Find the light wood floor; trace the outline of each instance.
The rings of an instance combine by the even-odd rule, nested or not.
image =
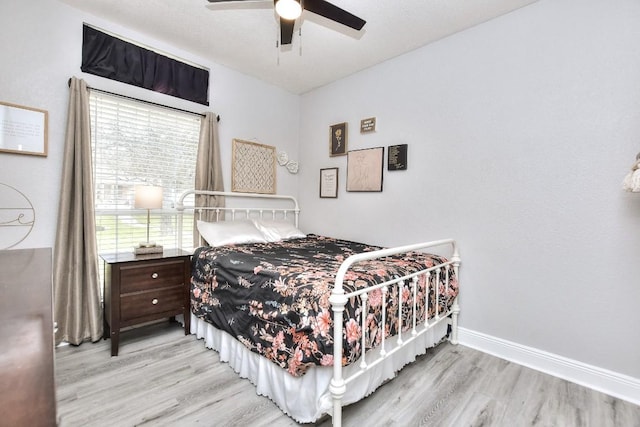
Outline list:
[[[62,347],[56,349],[56,378],[59,427],[92,426],[293,426],[299,425],[282,413],[269,399],[257,395],[249,381],[240,379],[226,363],[221,363],[216,352],[205,349],[203,341],[184,334],[177,324],[163,323],[125,332],[121,336],[119,356],[111,358],[109,341]],[[640,427],[640,407],[462,346],[445,343],[421,357],[366,399],[344,409],[344,425],[349,426],[550,426]],[[331,425],[328,417],[317,424],[324,427]]]

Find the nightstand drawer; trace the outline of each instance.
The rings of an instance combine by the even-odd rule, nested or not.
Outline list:
[[[185,264],[183,260],[167,261],[166,260],[161,263],[155,263],[143,265],[134,264],[121,267],[121,276],[120,293],[123,294],[183,284],[185,275]]]
[[[185,299],[184,296],[184,287],[181,285],[172,287],[124,295],[120,298],[120,304],[121,322],[127,322],[134,319],[167,312],[173,312],[172,315],[180,313],[183,308]]]

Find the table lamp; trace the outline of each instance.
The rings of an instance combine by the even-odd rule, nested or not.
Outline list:
[[[137,209],[147,209],[147,225],[146,242],[141,242],[135,250],[135,254],[145,254],[163,252],[163,247],[150,241],[149,231],[150,229],[150,209],[162,209],[162,187],[145,185],[135,185],[135,198],[134,207]]]

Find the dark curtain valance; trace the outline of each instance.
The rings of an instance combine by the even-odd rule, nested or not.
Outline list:
[[[84,24],[83,31],[82,61],[81,70],[85,72],[199,103],[205,105],[209,105],[208,98],[209,71],[179,61],[117,38]]]

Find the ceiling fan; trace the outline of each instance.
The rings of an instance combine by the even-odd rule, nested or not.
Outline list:
[[[324,0],[273,0],[276,12],[279,16],[280,24],[280,43],[283,45],[291,45],[295,21],[301,14],[303,9],[356,30],[361,30],[365,24],[366,21]],[[207,0],[211,3],[225,3],[243,1],[250,1],[252,2],[268,0]]]

